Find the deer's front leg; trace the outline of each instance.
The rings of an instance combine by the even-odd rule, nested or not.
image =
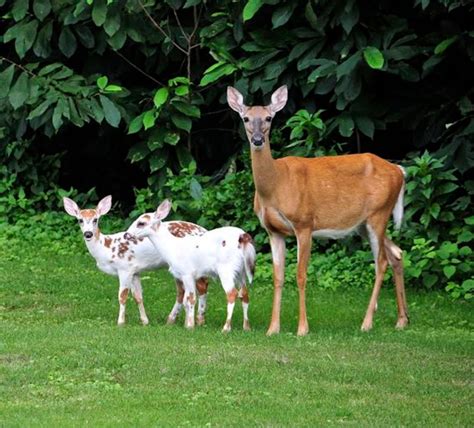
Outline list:
[[[198,294],[198,307],[197,324],[200,326],[204,325],[205,321],[205,314],[207,306],[207,300],[208,278],[201,278],[196,281],[196,286]]]
[[[189,329],[193,329],[195,324],[195,318],[194,320],[196,298],[195,283],[194,278],[190,277],[183,278],[184,290],[185,290],[184,295],[184,305],[186,310],[185,327]]]
[[[312,237],[311,230],[306,230],[297,234],[297,244],[298,248],[297,261],[297,283],[299,291],[299,320],[297,334],[299,337],[307,334],[309,330],[306,313],[305,292],[307,277],[307,270],[311,252]]]
[[[121,326],[125,324],[125,320],[126,304],[129,292],[130,287],[130,283],[128,273],[119,273],[119,290],[118,294],[119,308],[119,314],[117,322],[118,325]]]
[[[139,275],[135,273],[132,280],[132,287],[133,285],[132,293],[135,300],[138,306],[141,321],[143,325],[148,325],[149,321],[145,311],[143,300],[143,295],[141,283]]]
[[[167,319],[167,324],[171,325],[175,323],[178,316],[182,309],[184,296],[184,287],[182,281],[178,280],[176,280],[176,301]]]
[[[280,314],[282,290],[284,281],[286,246],[284,238],[282,235],[274,234],[270,234],[269,238],[272,252],[273,266],[274,292],[272,313],[270,325],[267,332],[267,335],[277,334],[280,330]]]

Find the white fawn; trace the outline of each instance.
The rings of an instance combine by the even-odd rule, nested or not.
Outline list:
[[[359,232],[368,235],[376,266],[376,277],[372,294],[361,329],[366,331],[372,328],[374,312],[385,272],[389,263],[393,269],[398,309],[397,329],[408,325],[408,318],[403,275],[402,252],[385,234],[388,221],[392,212],[396,228],[400,226],[403,214],[404,174],[401,168],[371,154],[359,154],[315,158],[287,157],[273,160],[270,147],[270,130],[273,116],[285,106],[288,96],[287,86],[282,86],[272,94],[271,103],[266,106],[245,106],[242,94],[232,87],[227,88],[227,99],[229,106],[239,114],[242,119],[251,148],[251,163],[255,187],[254,210],[263,226],[268,233],[272,252],[274,280],[274,295],[271,321],[267,334],[279,333],[281,299],[285,267],[285,236],[295,235],[297,240],[297,283],[299,290],[299,321],[297,335],[304,335],[308,333],[305,299],[305,290],[307,279],[307,268],[311,250],[312,237],[341,238],[353,232]]]
[[[200,235],[177,237],[171,233],[162,221],[169,214],[171,207],[170,201],[166,200],[160,204],[155,213],[141,215],[127,231],[138,238],[148,237],[151,241],[160,255],[166,262],[172,275],[183,283],[185,292],[184,301],[186,312],[186,328],[194,328],[194,313],[196,280],[202,277],[218,277],[227,296],[227,318],[222,332],[229,332],[231,328],[231,321],[236,298],[241,297],[244,317],[243,327],[245,331],[249,329],[248,310],[249,301],[245,278],[251,283],[254,271],[256,254],[250,235],[241,229],[234,227],[223,227],[208,231]]]
[[[121,232],[109,235],[102,234],[99,228],[99,218],[110,211],[112,200],[110,195],[101,200],[95,209],[80,209],[74,201],[68,198],[63,198],[64,208],[68,214],[78,219],[87,248],[96,261],[98,269],[110,275],[118,276],[120,285],[118,295],[120,309],[117,323],[122,326],[125,322],[125,315],[126,303],[130,289],[139,309],[141,322],[146,326],[149,322],[144,306],[142,288],[140,278],[140,272],[160,268],[167,266],[165,261],[156,251],[154,247],[149,241],[142,238],[138,239],[126,232]],[[169,222],[165,225],[176,235],[197,235],[205,233],[205,229],[192,223],[182,222]],[[206,307],[206,296],[208,282],[206,278],[200,278],[197,282],[200,303],[199,324],[203,324]],[[174,323],[183,305],[184,290],[181,281],[176,281],[177,295],[176,302],[168,318],[168,324]]]

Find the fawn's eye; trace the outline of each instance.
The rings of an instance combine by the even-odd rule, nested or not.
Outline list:
[[[143,222],[138,222],[137,225],[139,227],[144,227],[145,225],[145,223]]]
[[[271,122],[272,121],[272,117],[270,116],[268,116],[264,119],[268,122]]]
[[[97,219],[93,219],[93,224],[97,224],[98,220]]]
[[[83,219],[79,219],[79,224],[83,224],[84,222],[84,220]]]
[[[245,117],[243,118],[244,122],[247,122],[245,123],[249,122],[249,118],[248,117]]]

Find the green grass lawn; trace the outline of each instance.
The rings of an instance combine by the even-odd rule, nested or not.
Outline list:
[[[303,338],[296,337],[297,319],[297,292],[290,278],[284,292],[281,335],[265,337],[271,311],[272,284],[256,282],[251,289],[250,318],[253,331],[243,333],[241,307],[236,307],[232,334],[224,335],[220,332],[226,313],[225,296],[219,284],[211,283],[206,326],[189,333],[181,325],[165,326],[165,319],[174,301],[174,284],[167,271],[153,272],[143,276],[145,304],[150,321],[149,327],[140,326],[135,302],[128,300],[126,327],[118,328],[117,280],[98,271],[84,247],[78,254],[58,256],[48,249],[26,246],[0,253],[0,426],[45,426],[328,426],[346,424],[359,426],[472,426],[474,419],[473,374],[474,360],[472,304],[450,301],[447,295],[414,293],[408,287],[408,298],[412,325],[404,331],[395,331],[396,309],[393,288],[386,285],[382,293],[372,333],[360,333],[359,328],[368,302],[370,290],[326,291],[319,289],[312,277],[307,292],[310,334]]]

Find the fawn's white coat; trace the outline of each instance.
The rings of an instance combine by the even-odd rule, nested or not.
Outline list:
[[[248,312],[248,294],[245,279],[246,275],[251,284],[255,263],[256,253],[250,235],[240,228],[234,227],[223,227],[208,231],[203,234],[179,238],[170,233],[169,229],[160,221],[168,215],[171,208],[171,201],[165,200],[157,209],[155,213],[141,215],[131,226],[128,231],[139,239],[145,237],[149,238],[159,253],[169,266],[169,270],[176,279],[183,282],[185,292],[184,301],[186,312],[186,327],[194,328],[194,312],[196,280],[202,277],[218,277],[227,296],[227,319],[222,331],[227,332],[231,330],[231,321],[236,298],[241,297],[244,314],[244,329],[249,329]]]

